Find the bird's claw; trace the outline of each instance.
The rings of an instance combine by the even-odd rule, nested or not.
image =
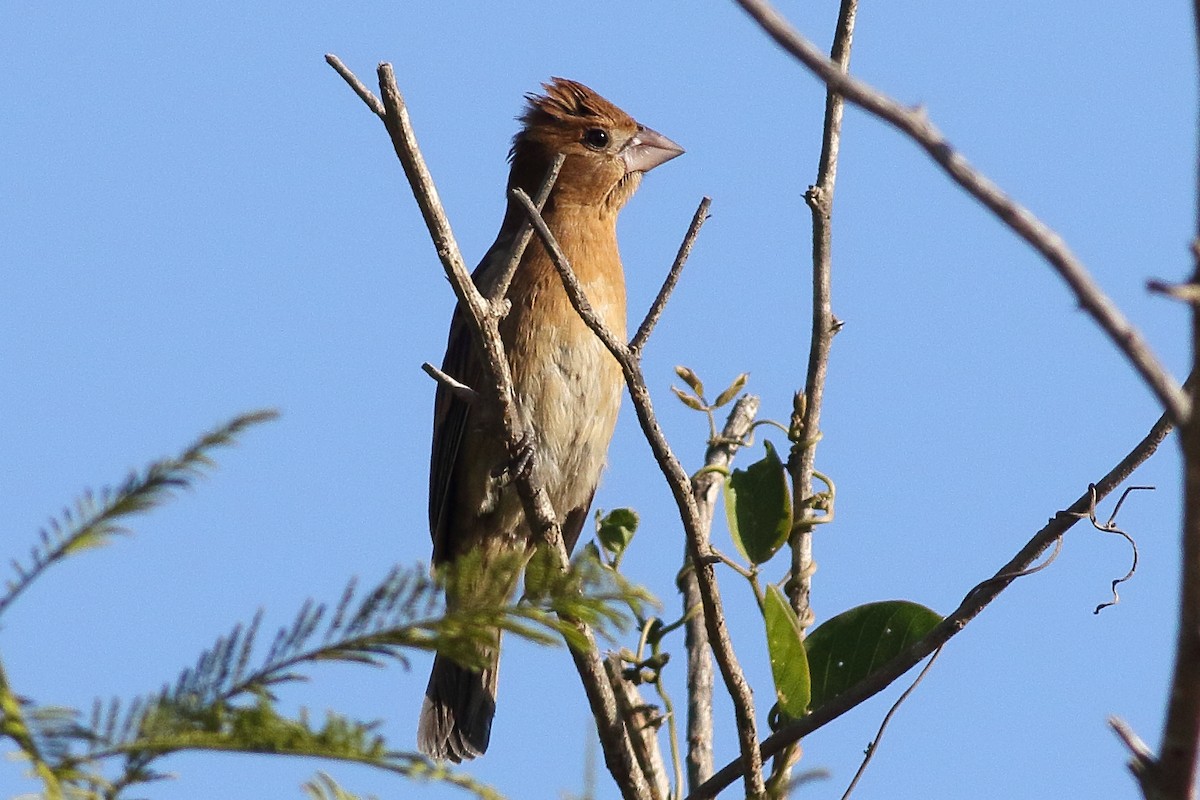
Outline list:
[[[515,453],[506,464],[501,465],[493,471],[492,477],[497,487],[501,487],[509,485],[515,481],[527,479],[532,472],[535,456],[535,448],[527,437],[521,440],[515,449]]]

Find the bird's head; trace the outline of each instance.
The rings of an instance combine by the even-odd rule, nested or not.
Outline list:
[[[551,197],[551,203],[556,206],[579,205],[600,207],[615,213],[627,202],[637,188],[643,173],[685,152],[681,147],[666,137],[640,124],[626,113],[583,84],[563,78],[554,78],[543,86],[545,95],[527,95],[528,105],[520,118],[524,128],[514,137],[510,158],[512,165],[510,187],[519,186],[531,194],[536,190],[555,156],[561,152],[565,159]]]

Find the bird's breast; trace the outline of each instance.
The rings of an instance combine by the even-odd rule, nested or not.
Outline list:
[[[537,445],[539,469],[552,502],[560,515],[587,502],[599,479],[619,409],[622,384],[620,366],[571,305],[553,265],[524,263],[510,290],[511,310],[502,329],[512,369],[517,406]],[[619,261],[604,266],[574,258],[571,262],[581,264],[576,270],[591,305],[618,337],[624,338],[626,328],[624,283]]]

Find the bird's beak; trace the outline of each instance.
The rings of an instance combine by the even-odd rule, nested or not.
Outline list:
[[[684,149],[668,138],[651,129],[639,125],[637,132],[620,151],[620,156],[626,167],[626,173],[646,172],[682,154]]]

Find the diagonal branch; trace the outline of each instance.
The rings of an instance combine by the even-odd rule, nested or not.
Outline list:
[[[654,327],[657,323],[671,294],[675,287],[701,228],[708,217],[708,210],[711,205],[711,198],[705,196],[701,201],[680,247],[675,260],[659,292],[629,345],[635,353],[641,353]]]
[[[851,102],[892,125],[916,142],[947,175],[986,207],[1010,229],[1040,253],[1072,290],[1080,307],[1090,315],[1124,355],[1156,397],[1172,423],[1179,425],[1188,417],[1191,402],[1180,386],[1156,357],[1142,335],[1106,295],[1059,235],[1027,209],[1008,196],[993,182],[969,164],[929,120],[923,109],[906,107],[868,84],[845,73],[789,24],[767,0],[736,0],[775,42],[801,62],[831,89]]]
[[[1062,537],[1082,518],[1086,518],[1094,499],[1089,489],[1067,509],[1059,512],[1022,547],[1020,551],[992,576],[969,591],[956,609],[924,637],[912,644],[880,670],[803,718],[784,726],[762,742],[762,759],[773,757],[784,748],[817,730],[881,691],[959,632],[1050,547]],[[1154,453],[1173,428],[1165,413],[1152,427],[1147,435],[1111,470],[1095,484],[1095,499],[1099,500],[1111,493]],[[706,783],[691,793],[686,800],[697,800],[714,797],[743,773],[740,761],[734,761],[722,768]]]
[[[698,582],[709,641],[734,707],[746,796],[758,798],[766,791],[761,770],[753,696],[732,646],[713,564],[715,560],[706,529],[702,524],[689,477],[668,444],[655,415],[637,353],[611,331],[594,311],[568,261],[545,222],[526,194],[517,188],[512,194],[521,203],[560,275],[565,290],[576,312],[613,355],[621,366],[634,408],[645,436],[674,496],[686,533],[689,553]]]
[[[480,293],[470,277],[416,140],[415,134],[390,63],[381,63],[378,72],[383,110],[382,118],[411,187],[439,257],[483,357],[486,385],[473,387],[485,401],[498,409],[507,454],[515,463],[526,451],[529,442],[516,409],[510,366],[499,333],[499,319],[491,302]],[[642,771],[638,768],[591,630],[577,620],[571,620],[588,645],[583,651],[570,648],[595,717],[607,764],[626,800],[652,796]],[[532,469],[518,473],[516,484],[531,531],[557,555],[560,566],[566,569],[569,559],[555,513],[537,471],[535,457]],[[325,57],[372,110],[377,112],[371,95],[335,55]]]

